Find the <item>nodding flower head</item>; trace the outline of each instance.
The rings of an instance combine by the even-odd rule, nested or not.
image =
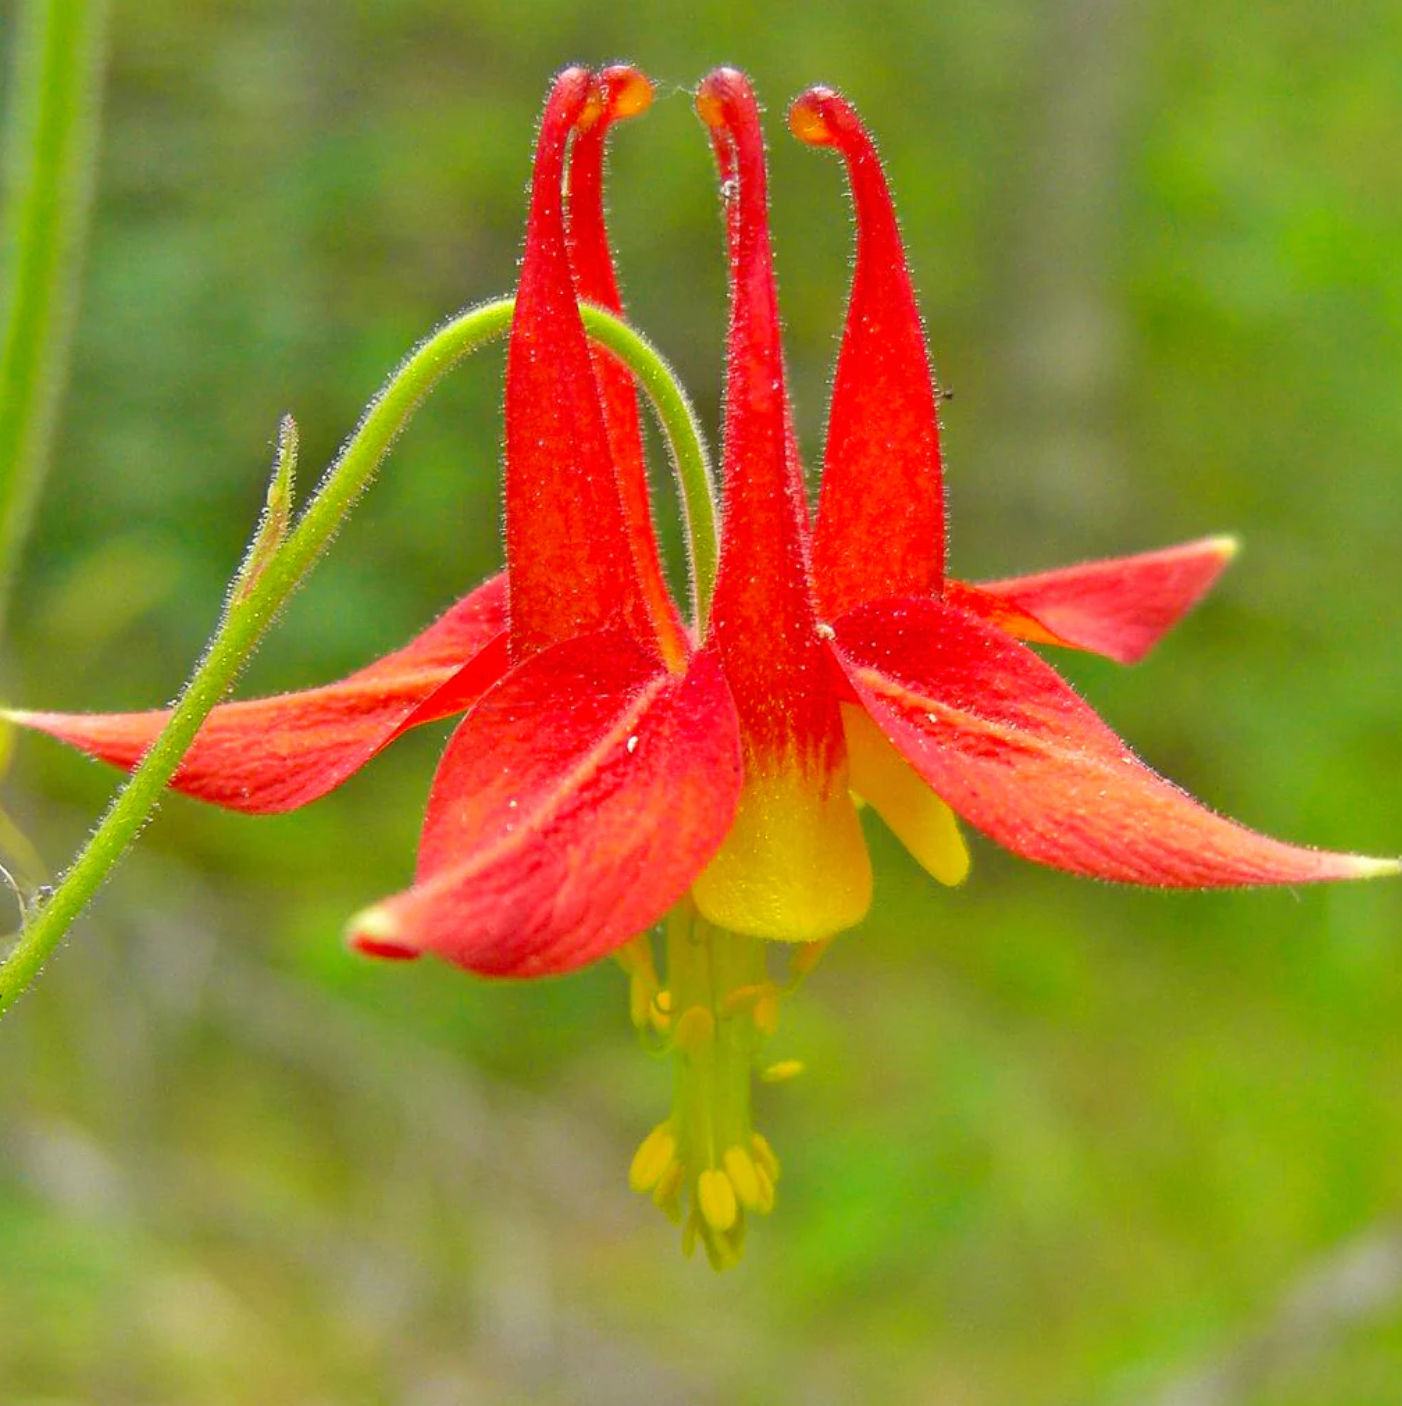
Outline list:
[[[1027,644],[1089,649],[1126,663],[1139,659],[1206,592],[1236,549],[1225,537],[1023,577],[969,585],[947,576],[938,394],[888,186],[873,143],[851,104],[827,87],[804,92],[788,113],[793,135],[842,158],[856,220],[856,258],[833,388],[817,517],[811,521],[785,377],[759,108],[745,75],[722,67],[701,82],[695,104],[714,151],[722,191],[729,284],[720,559],[706,617],[688,623],[669,593],[657,553],[633,377],[587,337],[580,304],[623,313],[601,199],[605,145],[617,122],[647,109],[652,87],[635,68],[565,69],[552,83],[539,130],[506,374],[505,572],[475,589],[405,647],[334,684],[215,709],[174,778],[177,790],[249,813],[293,809],[326,794],[409,727],[462,713],[430,789],[413,883],[353,918],[349,941],[367,955],[433,955],[482,975],[525,978],[567,972],[612,953],[627,971],[634,1025],[675,1056],[674,1108],[638,1149],[629,1180],[683,1226],[683,1242],[722,1269],[739,1259],[749,1219],[773,1209],[780,1165],[751,1120],[751,1073],[785,1078],[796,1062],[767,1060],[782,1004],[835,935],[863,919],[873,882],[857,806],[864,801],[939,882],[961,883],[970,866],[959,820],[1021,856],[1077,874],[1163,888],[1295,883],[1397,873],[1398,863],[1288,845],[1221,818],[1151,771]],[[166,719],[158,711],[112,715],[13,712],[10,717],[124,767],[134,765]]]

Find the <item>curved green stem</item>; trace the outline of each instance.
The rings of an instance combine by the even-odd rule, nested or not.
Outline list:
[[[106,0],[31,0],[20,5],[12,94],[7,114],[4,159],[5,215],[0,247],[3,251],[0,293],[5,298],[4,325],[0,335],[0,628],[19,559],[41,490],[65,377],[69,339],[78,300],[82,255],[95,170],[107,12]]]
[[[29,912],[18,942],[0,968],[0,1015],[10,1008],[34,978],[153,812],[207,714],[224,698],[238,672],[292,592],[304,580],[422,400],[456,363],[509,328],[515,301],[504,298],[464,312],[426,339],[404,360],[369,407],[295,526],[284,534],[285,510],[295,452],[295,429],[283,422],[267,511],[239,573],[215,635],[177,703],[163,732],[128,780],[56,889]],[[702,476],[685,489],[689,512],[714,525],[714,509],[691,501],[701,484],[710,487],[705,452],[684,395],[662,389],[673,380],[660,355],[643,339],[598,310],[585,309],[591,334],[611,337],[610,347],[636,373],[657,409],[677,463]]]

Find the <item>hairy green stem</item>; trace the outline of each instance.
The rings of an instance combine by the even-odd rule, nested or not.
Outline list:
[[[3,327],[0,331],[0,626],[2,630],[12,584],[43,483],[66,372],[68,347],[78,301],[82,256],[95,176],[108,0],[30,0],[20,5],[3,162],[5,215],[0,242],[0,296],[4,298]]]
[[[21,996],[151,815],[207,714],[224,698],[239,670],[290,595],[306,577],[420,403],[456,362],[509,329],[515,301],[505,298],[467,311],[427,338],[401,364],[369,407],[295,526],[273,546],[264,517],[229,596],[220,625],[160,735],[122,789],[57,888],[30,911],[17,943],[0,968],[0,1016]],[[659,354],[644,339],[604,312],[584,309],[590,333],[603,342],[635,373],[658,412],[679,472],[693,475],[682,487],[693,533],[697,523],[710,524],[709,556],[693,545],[694,577],[699,583],[713,578],[714,542],[714,509],[709,498],[710,474],[693,414]],[[283,421],[269,500],[269,513],[281,512],[295,457],[295,429]]]

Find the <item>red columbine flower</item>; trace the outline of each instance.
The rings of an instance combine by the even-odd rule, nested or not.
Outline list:
[[[603,145],[611,121],[645,108],[651,89],[634,70],[558,76],[541,125],[506,377],[507,574],[477,589],[411,644],[337,685],[215,710],[175,779],[178,789],[239,810],[288,810],[327,792],[408,727],[463,711],[430,792],[414,885],[355,917],[350,939],[361,951],[399,958],[429,952],[484,975],[527,976],[564,972],[614,952],[630,973],[633,1020],[677,1052],[673,1114],[639,1148],[630,1175],[723,1268],[740,1255],[747,1214],[771,1209],[779,1164],[750,1121],[750,1074],[786,991],[812,966],[826,939],[860,921],[870,903],[871,871],[853,797],[866,799],[936,879],[957,884],[968,867],[955,813],[1018,854],[1073,872],[1161,887],[1291,883],[1397,873],[1397,863],[1283,845],[1214,814],[1149,770],[1021,639],[1091,649],[1123,661],[1138,659],[1208,588],[1233,550],[1226,538],[977,587],[946,579],[937,397],[889,195],[872,145],[850,105],[827,89],[811,89],[791,109],[793,132],[844,157],[858,219],[857,263],[833,393],[820,506],[811,530],[783,373],[758,107],[742,74],[719,69],[702,83],[696,105],[711,134],[725,195],[730,284],[721,559],[704,638],[696,640],[666,592],[653,537],[633,388],[619,367],[587,344],[577,300],[620,308],[599,198]],[[17,719],[124,766],[134,764],[165,716],[22,714]],[[783,984],[768,976],[765,939],[796,942]],[[665,918],[666,982],[658,977],[649,931]]]

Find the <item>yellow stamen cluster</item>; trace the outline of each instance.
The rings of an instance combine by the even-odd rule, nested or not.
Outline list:
[[[802,1071],[798,1060],[784,1060],[765,1068],[758,1065],[760,1047],[777,1029],[781,996],[799,982],[816,963],[824,945],[810,944],[792,950],[789,980],[782,986],[769,978],[766,965],[768,943],[712,926],[687,899],[668,917],[666,933],[667,987],[659,981],[649,938],[639,938],[617,954],[630,979],[630,1012],[634,1025],[672,1054],[674,1061],[673,1113],[643,1140],[628,1172],[631,1189],[649,1196],[682,1230],[682,1250],[690,1257],[699,1241],[713,1267],[720,1271],[739,1263],[749,1214],[766,1214],[773,1209],[780,1168],[772,1147],[751,1125],[751,1085],[756,1068],[766,1082],[780,1082]]]

